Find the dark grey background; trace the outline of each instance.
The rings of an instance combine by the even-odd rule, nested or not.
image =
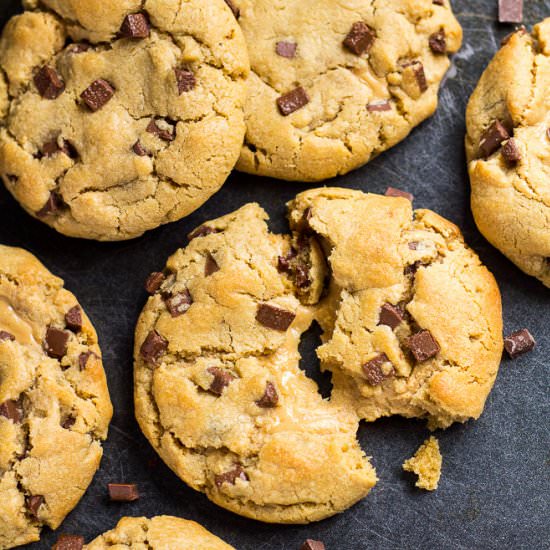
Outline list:
[[[483,239],[474,226],[469,207],[469,189],[463,149],[464,113],[468,97],[503,36],[511,31],[513,26],[497,24],[497,0],[453,0],[454,10],[465,30],[465,39],[440,94],[441,103],[436,115],[413,132],[411,137],[362,169],[329,183],[381,193],[389,185],[413,191],[416,206],[431,208],[460,225],[468,241],[494,273],[503,293],[506,332],[527,326],[538,340],[536,351],[514,362],[505,359],[481,420],[438,432],[444,460],[440,489],[431,494],[414,489],[412,479],[402,474],[401,465],[428,435],[424,423],[395,418],[361,426],[359,436],[364,450],[373,457],[380,481],[368,497],[344,514],[309,526],[272,526],[244,519],[215,506],[202,495],[190,489],[163,464],[141,434],[134,419],[132,397],[132,350],[134,325],[146,298],[142,285],[148,273],[163,267],[167,256],[186,243],[185,234],[200,223],[233,210],[250,201],[258,201],[272,216],[272,227],[281,231],[285,229],[285,202],[307,186],[234,174],[221,191],[199,210],[186,219],[150,232],[140,239],[118,244],[103,244],[66,238],[27,216],[0,185],[0,243],[24,247],[38,256],[77,296],[98,329],[115,412],[101,467],[82,501],[57,531],[83,534],[87,541],[113,527],[121,516],[170,514],[196,520],[241,550],[298,549],[306,537],[322,539],[329,550],[420,548],[549,549],[550,464],[548,351],[550,291],[518,270]],[[142,498],[131,504],[110,504],[105,496],[107,482],[138,482]],[[550,13],[550,0],[526,0],[524,23],[530,26]],[[316,369],[314,333],[302,347],[305,354],[303,363],[311,373]],[[0,0],[0,25],[19,8],[18,1]],[[46,529],[42,540],[28,549],[50,548],[57,536]]]

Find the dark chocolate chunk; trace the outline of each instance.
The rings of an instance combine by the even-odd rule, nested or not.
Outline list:
[[[54,214],[60,210],[63,207],[64,203],[61,195],[55,192],[51,192],[48,199],[44,205],[40,210],[35,213],[38,218],[43,218],[49,215]]]
[[[16,424],[21,423],[23,416],[19,401],[14,400],[8,400],[0,404],[0,415],[12,421]]]
[[[241,479],[243,481],[248,481],[249,479],[246,473],[240,464],[236,464],[234,468],[227,472],[215,476],[215,484],[219,489],[224,483],[228,483],[234,485],[237,479]]]
[[[260,399],[255,402],[258,407],[263,408],[273,408],[277,406],[279,399],[277,391],[273,383],[267,381],[266,386],[264,393]]]
[[[61,149],[58,144],[57,140],[52,140],[43,144],[42,148],[40,150],[42,157],[51,157],[55,155],[61,151]]]
[[[141,156],[147,156],[148,154],[147,150],[145,149],[139,140],[131,147],[133,151],[136,155]]]
[[[220,232],[221,230],[216,229],[206,225],[201,225],[190,233],[188,235],[188,240],[190,241],[198,237],[202,237]]]
[[[44,497],[41,495],[33,495],[26,497],[26,505],[28,510],[30,514],[36,518],[40,507],[44,502]]]
[[[207,277],[220,270],[220,268],[218,264],[214,258],[209,252],[206,257],[205,266],[205,276],[208,276]]]
[[[310,100],[307,93],[303,87],[298,87],[293,90],[281,96],[277,100],[277,104],[280,112],[283,116],[287,116],[305,106]]]
[[[65,91],[65,83],[57,71],[51,67],[45,66],[38,71],[34,77],[34,83],[40,95],[46,99],[53,100],[59,97]]]
[[[147,363],[155,364],[166,351],[168,347],[168,341],[155,330],[152,330],[142,344],[140,350],[140,354]]]
[[[306,539],[306,540],[302,545],[299,550],[325,550],[325,546],[323,542],[316,540],[310,539]]]
[[[514,165],[518,163],[521,159],[521,152],[514,138],[510,138],[504,145],[501,151],[502,155],[506,162],[510,165]]]
[[[389,303],[385,303],[382,307],[380,311],[379,318],[379,325],[384,325],[389,326],[392,330],[396,328],[404,319],[404,315],[402,309]]]
[[[52,548],[52,550],[82,550],[84,546],[84,537],[76,535],[71,535],[63,534],[59,536],[57,541]]]
[[[423,362],[437,355],[440,351],[440,347],[432,335],[428,330],[422,330],[414,334],[407,340],[407,346],[411,351],[417,362]]]
[[[210,392],[218,396],[222,396],[223,390],[236,378],[231,373],[226,370],[222,369],[218,367],[211,367],[206,370],[214,377],[209,388]]]
[[[72,308],[66,313],[65,318],[66,327],[70,330],[76,333],[80,332],[82,329],[82,312],[81,307],[77,305]]]
[[[190,91],[194,89],[196,85],[196,78],[193,72],[186,68],[176,68],[175,71],[176,78],[179,95]]]
[[[120,36],[128,38],[147,38],[150,34],[150,26],[148,18],[145,13],[136,13],[134,14],[128,14],[125,18],[120,29]]]
[[[499,0],[499,22],[504,23],[521,23],[523,19],[523,0]]]
[[[297,288],[302,289],[307,288],[311,285],[311,281],[309,277],[309,270],[307,266],[302,263],[296,263],[295,267],[294,265],[293,276],[294,282]]]
[[[443,6],[444,4],[444,0],[433,0],[432,4]]]
[[[393,187],[388,187],[385,193],[385,196],[392,197],[400,197],[405,198],[412,202],[413,202],[414,198],[412,194]]]
[[[367,104],[366,109],[367,107],[367,111],[372,112],[381,112],[390,111],[391,109],[391,105],[389,101],[387,100],[379,100],[381,101],[377,101]]]
[[[92,356],[97,358],[97,356],[94,352],[90,351],[86,351],[86,352],[81,353],[78,360],[79,364],[79,368],[82,372],[86,368],[90,358]]]
[[[502,142],[510,138],[510,135],[507,130],[499,120],[495,120],[483,133],[480,140],[479,148],[483,158],[487,158],[500,148]]]
[[[169,142],[175,140],[175,128],[171,126],[171,129],[163,129],[159,127],[153,118],[148,125],[146,131],[158,137],[162,140]]]
[[[114,96],[115,90],[110,83],[103,79],[98,79],[91,84],[81,95],[81,97],[89,108],[91,110],[95,112],[105,106],[112,98]]]
[[[376,36],[375,32],[365,23],[360,21],[353,24],[351,29],[343,42],[344,45],[348,50],[356,55],[361,55],[370,50],[375,40]]]
[[[139,499],[139,495],[138,488],[136,484],[128,484],[108,483],[108,489],[109,497],[111,501],[122,502],[131,502]]]
[[[535,341],[533,337],[527,329],[522,329],[515,332],[504,338],[504,347],[510,358],[514,359],[519,356],[532,350],[535,346]]]
[[[52,358],[61,359],[67,354],[67,345],[70,337],[67,331],[50,326],[47,329],[44,344],[44,348],[47,354]]]
[[[186,289],[182,291],[175,294],[167,294],[163,297],[167,308],[171,315],[174,318],[182,315],[187,312],[193,302],[190,292]]]
[[[276,43],[276,49],[275,47],[276,52],[279,56],[291,59],[295,57],[297,49],[297,44],[293,42],[285,41],[280,41]]]
[[[429,46],[432,51],[437,54],[442,54],[446,53],[447,49],[445,30],[441,30],[434,33],[429,37]]]
[[[236,19],[239,19],[240,15],[240,9],[231,1],[233,0],[225,0],[225,2],[231,10],[233,13]]]
[[[75,416],[69,415],[62,420],[61,425],[64,429],[69,429],[75,424],[76,420]]]
[[[389,360],[385,353],[381,353],[375,357],[361,367],[369,385],[374,386],[381,384],[385,380],[393,376],[395,372],[392,365],[386,374],[382,368],[385,363],[389,363]]]
[[[0,342],[5,341],[15,341],[15,336],[12,334],[6,331],[1,330],[0,333]]]
[[[152,295],[156,293],[160,288],[166,278],[162,272],[154,272],[149,275],[146,281],[145,285],[145,289],[148,293]]]
[[[295,317],[295,313],[283,309],[269,304],[259,304],[257,309],[256,320],[261,324],[268,328],[281,331],[286,331],[293,321]]]
[[[419,88],[422,93],[428,89],[428,84],[427,82],[423,65],[421,62],[415,62],[412,64],[413,72]]]

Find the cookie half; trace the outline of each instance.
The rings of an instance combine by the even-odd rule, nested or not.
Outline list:
[[[439,85],[449,66],[448,55],[459,50],[463,31],[452,13],[448,0],[434,3],[430,0],[370,2],[342,2],[335,0],[288,0],[282,3],[269,0],[231,0],[239,10],[239,21],[249,47],[252,70],[249,80],[249,95],[246,106],[246,138],[237,169],[253,174],[289,180],[318,181],[346,173],[360,166],[405,138],[414,127],[433,114],[436,108]]]
[[[466,117],[467,128],[466,147],[471,185],[471,204],[476,223],[482,234],[524,272],[537,278],[550,288],[550,105],[550,17],[534,27],[531,35],[523,28],[510,36],[484,72],[469,102]]]
[[[0,548],[9,548],[38,540],[43,525],[55,529],[79,501],[99,466],[102,453],[102,442],[106,437],[112,411],[95,330],[74,296],[63,288],[63,281],[50,273],[35,257],[23,250],[0,245]]]
[[[129,0],[105,3],[93,0],[44,0],[39,3],[28,0],[27,7],[42,6],[50,11],[29,11],[12,19],[6,26],[0,44],[0,113],[5,127],[0,130],[0,173],[8,189],[29,213],[65,235],[100,240],[130,239],[162,224],[180,219],[195,210],[220,188],[237,161],[245,132],[243,109],[248,62],[245,42],[234,16],[223,0]]]

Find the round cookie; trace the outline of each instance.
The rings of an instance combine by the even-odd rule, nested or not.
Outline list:
[[[236,212],[196,228],[187,247],[177,251],[169,260],[163,273],[152,274],[146,285],[151,294],[137,325],[135,348],[135,413],[143,432],[169,467],[190,486],[203,492],[215,503],[239,514],[266,522],[303,523],[319,520],[345,510],[366,495],[377,480],[373,469],[361,450],[355,436],[358,426],[357,415],[347,403],[329,403],[318,393],[316,384],[299,368],[298,342],[313,320],[315,309],[307,304],[318,301],[326,271],[320,248],[305,236],[298,244],[288,236],[270,234],[266,223],[267,215],[257,204],[248,204]]]
[[[245,110],[247,130],[245,142],[237,168],[248,173],[290,180],[317,181],[343,174],[362,165],[405,138],[414,127],[433,114],[436,108],[439,85],[449,66],[448,54],[456,52],[461,45],[462,30],[452,13],[448,0],[394,0],[382,2],[323,0],[231,0],[240,11],[239,21],[249,47],[252,71],[249,80],[249,96]]]
[[[249,62],[244,39],[234,16],[223,0],[126,0],[119,2],[101,2],[97,0],[44,0],[37,4],[52,11],[29,11],[9,21],[0,40],[0,64],[9,91],[9,110],[0,133],[0,173],[8,189],[28,212],[65,235],[100,240],[130,239],[162,224],[182,218],[196,209],[221,187],[237,160],[244,136],[244,103]],[[5,109],[3,75],[0,79],[0,115]],[[31,8],[38,3],[29,0],[26,6]]]
[[[64,289],[62,280],[54,276],[35,258],[24,250],[0,246],[0,548],[9,548],[38,540],[43,525],[55,529],[79,501],[97,469],[102,455],[102,442],[106,437],[112,411],[95,330],[72,294]]]
[[[471,185],[471,204],[475,220],[480,231],[490,242],[526,273],[536,277],[550,288],[550,93],[550,17],[534,27],[531,35],[524,28],[510,36],[484,72],[469,102],[466,117],[467,128],[466,147]]]
[[[220,539],[195,522],[171,516],[157,516],[150,519],[127,517],[122,518],[114,529],[105,533],[83,547],[87,550],[105,550],[114,546],[142,548],[147,548],[151,550],[158,550],[171,548],[185,550],[231,550],[233,547],[225,543]]]

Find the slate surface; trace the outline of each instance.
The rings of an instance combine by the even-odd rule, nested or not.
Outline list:
[[[139,430],[133,416],[132,391],[132,352],[134,324],[146,298],[141,286],[148,273],[164,266],[166,257],[186,242],[185,234],[205,220],[227,213],[250,201],[258,201],[271,213],[273,229],[285,230],[284,203],[307,186],[233,174],[221,192],[186,220],[150,232],[138,240],[114,245],[66,239],[25,214],[2,187],[0,191],[0,239],[2,243],[24,247],[36,254],[78,297],[98,329],[115,413],[101,468],[80,504],[68,517],[58,532],[81,533],[89,540],[114,526],[120,516],[170,514],[197,520],[240,550],[297,550],[305,538],[322,539],[329,550],[379,549],[548,548],[550,485],[549,388],[548,372],[550,291],[515,268],[479,235],[469,211],[469,189],[463,149],[465,104],[482,71],[512,26],[497,24],[497,0],[454,0],[454,9],[465,31],[465,40],[441,92],[441,103],[437,114],[415,131],[409,138],[362,169],[329,183],[382,193],[389,184],[414,192],[417,206],[431,208],[460,225],[468,241],[495,274],[503,294],[506,332],[528,326],[538,340],[536,351],[514,362],[505,359],[481,420],[438,433],[444,458],[443,474],[439,489],[433,494],[419,492],[401,470],[402,461],[411,455],[428,434],[423,423],[396,418],[361,426],[359,436],[364,449],[372,458],[381,481],[365,500],[338,517],[307,526],[270,526],[238,517],[219,508],[180,482],[157,457]],[[132,504],[110,504],[105,497],[107,482],[138,482],[143,498]],[[525,0],[524,23],[530,25],[550,14],[550,0]],[[307,371],[315,371],[314,334],[302,346]],[[18,7],[18,1],[0,0],[0,26]],[[42,541],[27,548],[50,548],[57,535],[45,529]]]

